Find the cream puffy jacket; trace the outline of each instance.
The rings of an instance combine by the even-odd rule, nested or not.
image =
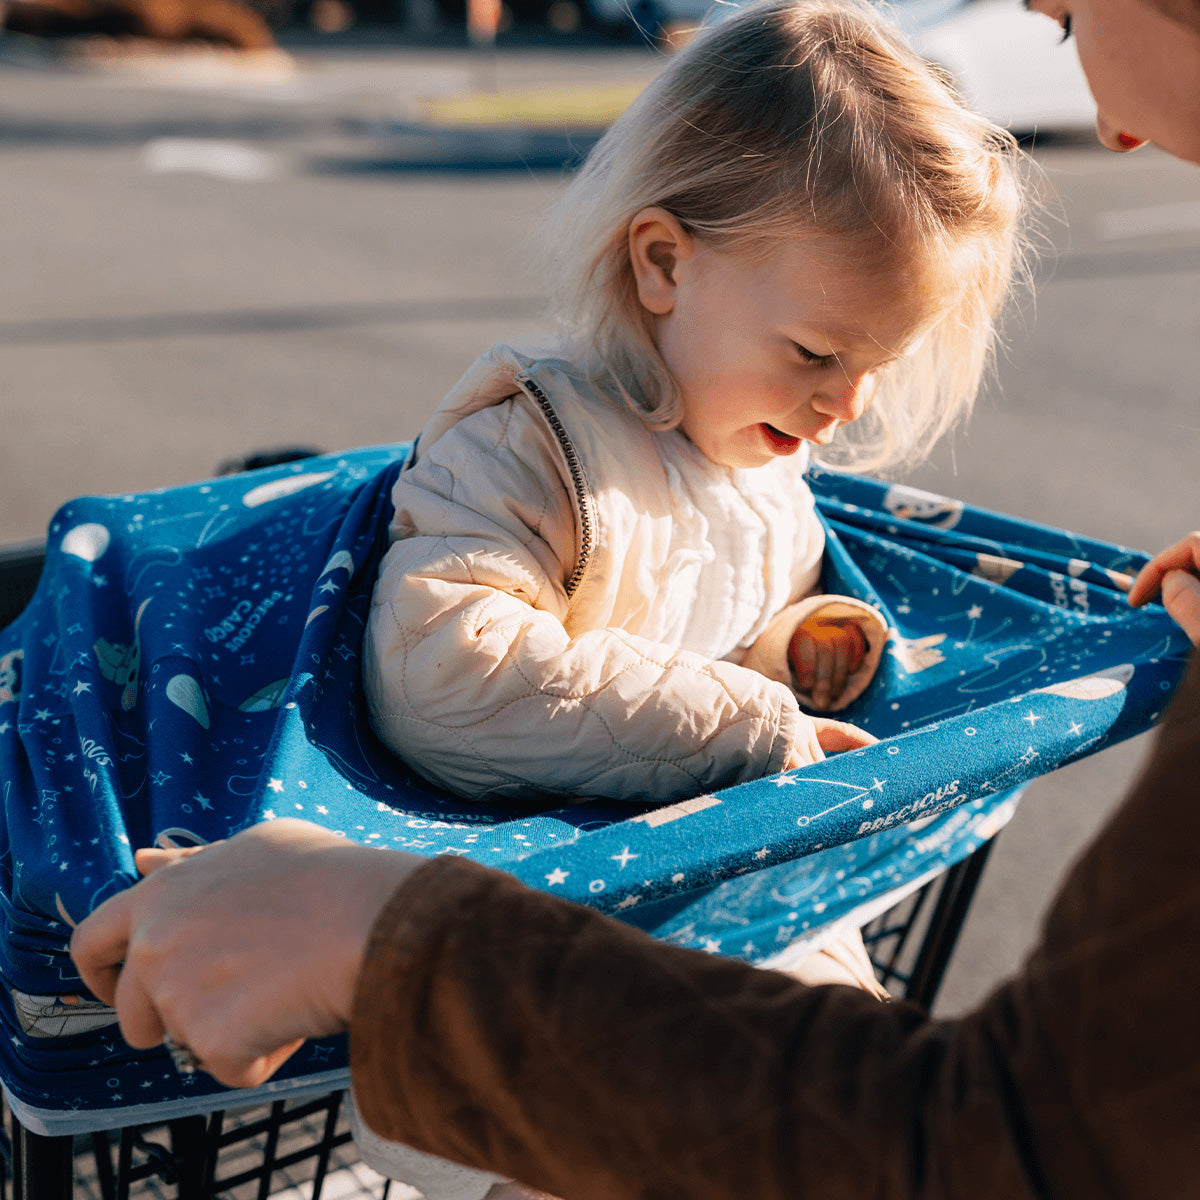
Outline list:
[[[870,648],[842,703],[869,684],[888,635],[876,610],[849,598],[810,595],[819,575],[824,540],[798,465],[785,460],[749,473],[706,467],[725,479],[754,477],[761,489],[756,518],[742,530],[735,510],[726,529],[680,505],[680,475],[663,451],[683,435],[651,432],[628,406],[608,396],[565,362],[532,359],[500,346],[479,360],[433,414],[393,491],[395,513],[365,635],[364,683],[374,730],[395,753],[432,781],[471,798],[577,795],[669,802],[781,771],[806,722],[792,688],[786,647],[795,625],[819,608],[860,621]],[[701,565],[714,562],[714,544],[736,553],[755,532],[766,544],[751,569],[730,579],[726,603],[704,607],[696,585]],[[751,617],[741,594],[749,588]]]

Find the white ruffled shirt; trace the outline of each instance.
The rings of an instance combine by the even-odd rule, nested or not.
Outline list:
[[[808,461],[807,448],[756,469],[735,469],[712,464],[682,432],[663,433],[657,445],[671,488],[674,518],[665,597],[654,609],[660,626],[643,630],[644,636],[703,655],[710,660],[729,659],[738,663],[769,622],[792,598],[814,591],[819,578],[825,538],[804,475]]]

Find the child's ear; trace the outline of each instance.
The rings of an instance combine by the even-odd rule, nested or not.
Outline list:
[[[638,212],[631,220],[628,231],[629,253],[640,303],[649,313],[661,316],[670,313],[675,307],[679,268],[692,256],[695,240],[674,216],[662,208],[650,207]]]

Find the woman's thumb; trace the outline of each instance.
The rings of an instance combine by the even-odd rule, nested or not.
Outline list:
[[[1180,625],[1194,644],[1200,645],[1200,580],[1187,571],[1174,570],[1167,573],[1162,582],[1162,601],[1171,617]]]

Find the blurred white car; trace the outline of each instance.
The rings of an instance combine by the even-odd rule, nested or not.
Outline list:
[[[948,71],[973,109],[1020,134],[1074,131],[1093,126],[1096,111],[1072,43],[1061,44],[1061,34],[1054,22],[1027,12],[1017,0],[897,0],[882,5],[920,54]],[[742,7],[737,0],[586,0],[595,18],[602,22],[633,24],[650,37],[669,25],[719,22]]]
[[[1026,11],[1016,0],[959,0],[921,21],[906,19],[906,10],[933,6],[926,0],[910,4],[897,4],[893,10],[917,52],[947,70],[973,109],[1018,133],[1069,131],[1094,127],[1096,109],[1072,43],[1064,43],[1056,23]]]

